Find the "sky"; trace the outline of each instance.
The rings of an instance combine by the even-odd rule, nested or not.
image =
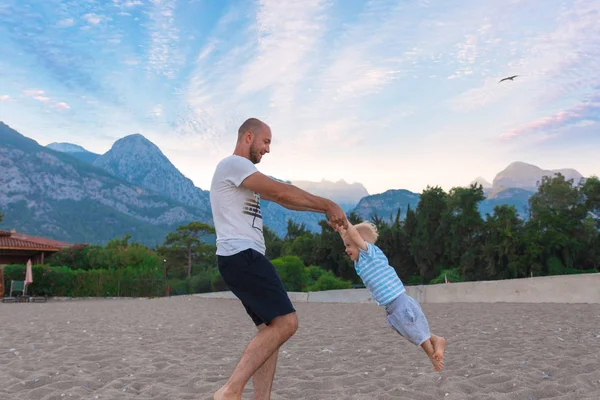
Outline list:
[[[72,142],[98,154],[108,151],[117,139],[137,132],[156,144],[173,164],[199,187],[207,190],[217,162],[233,152],[238,126],[249,116],[267,121],[273,132],[271,151],[258,166],[261,171],[281,179],[296,180],[361,182],[372,195],[390,189],[406,189],[419,192],[428,186],[452,187],[466,185],[479,175],[490,181],[512,161],[528,162],[546,169],[575,168],[585,176],[600,174],[600,0],[462,0],[458,2],[439,0],[366,1],[350,0],[68,0],[3,0],[0,4],[0,120],[44,146],[53,142]],[[500,78],[519,75],[512,81],[499,82]]]

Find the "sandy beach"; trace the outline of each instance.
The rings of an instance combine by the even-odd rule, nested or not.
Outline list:
[[[435,373],[424,353],[400,337],[388,327],[382,309],[372,304],[337,304],[297,303],[300,325],[296,335],[281,348],[272,399],[446,399],[450,400],[467,399],[600,399],[600,305],[528,304],[424,304],[423,308],[435,333],[448,339],[444,371]],[[229,375],[243,348],[254,332],[254,327],[237,300],[185,297],[159,299],[55,301],[38,304],[0,304],[0,399],[50,400],[55,399],[211,399],[212,394]],[[244,398],[251,399],[251,382]]]

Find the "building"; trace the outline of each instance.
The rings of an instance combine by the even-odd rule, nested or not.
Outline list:
[[[34,265],[44,263],[45,258],[65,248],[73,246],[73,244],[58,241],[50,239],[14,232],[16,231],[6,231],[0,230],[0,268],[9,264],[24,264],[30,259]]]
[[[10,289],[4,287],[3,266],[11,264],[26,264],[30,258],[33,264],[43,264],[45,258],[59,251],[64,248],[71,247],[72,244],[35,236],[25,234],[14,231],[8,231],[0,230],[0,298],[4,297],[5,291]]]

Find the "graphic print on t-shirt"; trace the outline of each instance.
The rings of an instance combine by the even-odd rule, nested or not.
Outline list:
[[[252,223],[252,227],[257,229],[262,232],[262,216],[260,204],[260,196],[258,193],[254,193],[254,198],[246,198],[246,201],[244,203],[244,208],[242,212],[253,217]],[[259,225],[256,220],[257,218],[261,220]]]

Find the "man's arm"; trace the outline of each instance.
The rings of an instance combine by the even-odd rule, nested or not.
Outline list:
[[[279,182],[259,172],[255,172],[247,177],[242,183],[243,186],[259,194],[263,199],[275,202],[289,209],[300,211],[311,211],[326,214],[329,220],[338,225],[344,225],[346,220],[345,214],[339,205],[328,199],[313,195],[293,185]]]
[[[323,213],[320,210],[308,207],[295,206],[294,204],[291,204],[280,201],[278,204],[288,209],[296,211],[305,211],[310,212]],[[264,200],[273,201],[266,198]]]

